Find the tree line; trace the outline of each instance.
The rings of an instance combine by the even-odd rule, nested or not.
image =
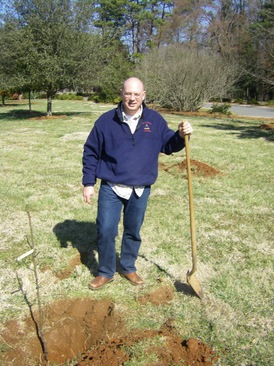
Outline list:
[[[51,101],[58,91],[68,89],[80,93],[90,93],[100,101],[113,101],[117,99],[122,81],[128,76],[133,75],[140,76],[145,82],[148,100],[178,110],[198,110],[204,102],[214,98],[235,98],[261,100],[273,100],[274,72],[274,0],[176,0],[172,1],[136,0],[0,0],[0,89],[3,104],[7,92],[19,90],[30,94],[34,91],[44,91],[48,100],[48,114],[52,113]]]

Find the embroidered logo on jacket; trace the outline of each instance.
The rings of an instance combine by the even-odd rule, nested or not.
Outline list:
[[[151,128],[149,127],[153,124],[150,122],[142,122],[142,124],[144,127],[143,131],[146,133],[150,133],[151,132]]]

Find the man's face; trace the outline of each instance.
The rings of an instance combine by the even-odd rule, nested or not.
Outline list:
[[[133,115],[138,112],[139,108],[140,108],[145,97],[145,93],[144,88],[142,83],[139,79],[131,78],[126,81],[125,82],[122,89],[120,93],[122,100],[124,111],[127,115]]]

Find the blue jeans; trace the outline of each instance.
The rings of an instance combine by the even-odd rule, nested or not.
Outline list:
[[[141,243],[140,230],[143,223],[148,200],[150,193],[150,186],[146,187],[141,197],[138,197],[134,191],[132,193],[128,201],[118,196],[106,182],[102,181],[99,192],[98,203],[98,209],[96,222],[97,226],[97,242],[99,259],[98,270],[98,275],[109,278],[113,277],[116,270],[116,256],[115,239],[118,233],[118,227],[123,207],[123,233],[120,260],[121,270],[124,274],[136,272],[135,262],[137,258]]]

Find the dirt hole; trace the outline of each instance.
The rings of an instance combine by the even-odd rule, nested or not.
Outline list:
[[[94,345],[107,334],[113,335],[117,329],[122,328],[121,319],[116,314],[114,310],[114,305],[110,300],[96,301],[89,299],[65,299],[53,303],[45,307],[43,311],[44,325],[44,335],[48,352],[48,358],[50,362],[60,364],[64,363],[67,359],[73,359]],[[15,366],[25,366],[36,365],[42,352],[42,348],[38,338],[34,321],[30,317],[20,321],[12,320],[5,324],[5,328],[2,333],[2,337],[8,348],[1,354],[5,356],[5,362],[11,362]],[[38,316],[35,312],[35,318],[38,322]]]
[[[196,366],[200,365],[207,366],[213,365],[218,359],[215,352],[208,346],[193,338],[183,340],[176,331],[176,325],[171,318],[158,330],[135,330],[127,331],[119,314],[115,309],[115,304],[111,300],[74,299],[63,299],[44,307],[43,311],[44,323],[44,335],[48,352],[49,364],[56,364],[61,365],[69,361],[75,366],[91,365],[96,366],[121,366],[127,361],[134,357],[134,346],[149,340],[149,345],[144,350],[144,354],[154,354],[156,361],[149,366],[164,366],[178,364],[184,361],[184,365],[191,365]],[[37,336],[34,322],[30,317],[23,320],[12,320],[5,324],[1,337],[1,342],[5,347],[0,354],[0,363],[5,365],[22,366],[40,365],[42,348]],[[170,286],[162,285],[155,292],[136,298],[137,303],[143,305],[149,302],[156,306],[170,303],[173,297],[173,290]],[[153,340],[161,338],[161,345]]]

